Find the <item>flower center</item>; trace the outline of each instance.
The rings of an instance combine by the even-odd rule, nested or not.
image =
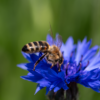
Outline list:
[[[86,62],[86,64],[83,64],[82,59],[83,61],[83,56],[82,54],[80,61],[78,65],[77,65],[75,61],[71,62],[70,61],[65,64],[64,67],[65,72],[66,76],[70,76],[79,72],[82,70],[83,70],[89,65],[89,61]],[[70,57],[72,58],[73,52],[72,52]]]

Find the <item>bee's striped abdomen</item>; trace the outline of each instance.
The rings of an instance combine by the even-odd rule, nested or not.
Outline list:
[[[49,49],[49,44],[45,41],[38,41],[34,42],[31,42],[25,45],[24,46],[22,49],[23,52],[30,53],[34,53],[42,51],[41,52],[47,51],[48,47]]]
[[[47,42],[43,41],[40,41],[38,42],[40,46],[40,51],[44,51],[48,49],[49,48],[49,44]]]

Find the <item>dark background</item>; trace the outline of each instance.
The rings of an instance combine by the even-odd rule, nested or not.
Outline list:
[[[100,45],[100,0],[0,0],[0,100],[46,100],[45,91],[45,89],[42,90],[35,95],[34,94],[36,87],[36,83],[34,83],[21,79],[20,76],[28,74],[27,73],[27,71],[21,69],[16,66],[16,65],[20,63],[27,62],[23,56],[22,57],[21,50],[22,46],[27,43],[33,41],[46,40],[46,36],[49,31],[50,27],[50,23],[51,24],[54,35],[58,32],[62,37],[64,42],[65,42],[68,37],[72,35],[76,44],[79,39],[82,40],[86,35],[88,39],[88,40],[92,38],[92,46],[96,45]],[[79,100],[100,100],[100,94],[95,92],[91,89],[89,89],[78,84],[79,88]]]

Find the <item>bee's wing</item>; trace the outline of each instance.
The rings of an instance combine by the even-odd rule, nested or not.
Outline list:
[[[58,33],[56,36],[56,44],[59,49],[61,48],[62,44],[62,38]]]
[[[49,45],[53,45],[54,44],[54,40],[50,34],[48,34],[46,39],[49,44]]]
[[[50,34],[47,35],[47,41],[49,44],[50,45],[54,45],[55,43],[55,41],[53,37],[53,34],[52,29],[50,24],[50,31],[49,29],[50,33]]]

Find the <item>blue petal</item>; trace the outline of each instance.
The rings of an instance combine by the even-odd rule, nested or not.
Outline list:
[[[82,43],[79,41],[77,47],[76,57],[75,60],[78,66],[78,62],[79,63],[82,56],[84,56],[84,55],[87,51],[89,48],[91,44],[91,40],[87,43],[86,44],[87,39],[85,38]]]
[[[50,87],[50,91],[59,84],[59,82],[61,81],[57,80],[53,82]]]
[[[82,62],[83,60],[83,62],[87,60],[89,60],[94,56],[98,49],[98,46],[95,46],[89,50],[88,51],[83,58]]]
[[[62,86],[62,87],[64,90],[68,90],[70,88],[65,84],[67,83],[63,83]]]
[[[21,76],[22,79],[34,82],[36,82],[42,79],[44,77],[40,76],[42,75],[34,71],[33,73],[35,74],[29,74],[25,76]]]
[[[36,82],[40,84],[40,86],[45,87],[49,87],[51,83],[50,81],[43,78],[41,79]]]
[[[100,68],[100,50],[97,55],[91,60],[90,59],[90,63],[85,70],[85,71],[89,71],[97,68]]]
[[[96,80],[98,81],[90,82],[89,81],[89,86],[95,91],[100,93],[100,81]]]
[[[32,60],[33,63],[35,63],[40,57],[41,52],[40,54],[39,52],[39,56],[34,53],[30,54],[30,56]]]
[[[56,92],[62,88],[59,87],[55,87],[54,90],[54,92]]]
[[[91,78],[89,79],[94,80],[99,80],[100,78],[100,69],[97,68],[97,69],[92,70],[91,73]]]
[[[58,77],[62,79],[62,81],[65,80],[65,73],[63,72],[59,72],[58,75]]]
[[[24,63],[20,64],[17,64],[17,66],[25,70],[27,70],[27,67],[25,66],[27,63],[24,64]]]
[[[56,77],[54,73],[55,73],[52,69],[49,69],[48,72],[42,72],[42,76],[45,77],[45,79],[48,79],[49,81],[56,81],[58,78],[57,76]],[[53,72],[54,72],[54,73]]]
[[[98,88],[92,88],[93,90],[99,93],[100,93],[100,87]]]
[[[54,92],[56,92],[60,89],[63,88],[65,90],[69,89],[68,88],[66,84],[64,83],[66,82],[59,82],[59,85],[58,83],[56,87],[55,85]]]
[[[100,89],[100,81],[98,79],[97,81],[91,82],[89,82],[89,86],[92,88],[96,88]]]
[[[50,67],[50,65],[46,63],[45,64],[42,60],[36,67],[35,70],[41,72],[41,75],[43,71],[46,72],[47,72]]]
[[[17,66],[25,70],[32,69],[33,71],[34,64],[32,63],[21,63],[23,64],[18,64]]]
[[[71,54],[74,49],[75,51],[76,46],[73,44],[74,42],[72,37],[69,37],[65,44],[62,43],[61,51],[65,52],[64,53],[64,59],[70,60],[69,59]]]
[[[30,54],[22,52],[23,56],[30,62],[33,62],[30,56]]]
[[[46,95],[47,95],[49,91],[49,87],[46,87]]]
[[[49,68],[48,70],[48,74],[54,77],[57,77],[57,73],[53,70]]]
[[[45,87],[37,86],[36,90],[34,95],[42,89]]]

